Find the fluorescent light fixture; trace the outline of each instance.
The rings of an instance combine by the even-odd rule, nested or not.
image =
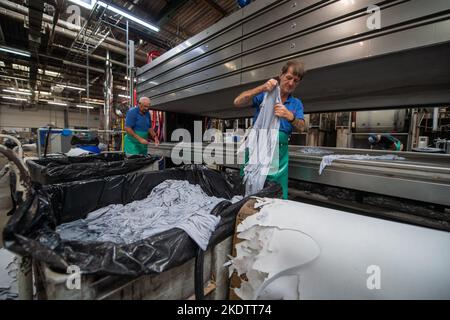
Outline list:
[[[19,64],[14,64],[13,62],[12,67],[13,69],[22,71],[29,72],[30,70],[31,69],[27,66]]]
[[[2,96],[2,98],[11,100],[22,101],[27,101],[27,99],[23,98],[12,97],[10,96]]]
[[[60,75],[60,73],[54,71],[46,70],[45,71],[41,69],[38,69],[39,74],[45,74],[47,76],[55,77],[59,77]]]
[[[104,101],[100,100],[84,99],[85,102],[91,104],[104,105]]]
[[[159,32],[159,28],[144,21],[120,9],[105,3],[101,1],[97,1],[99,5],[104,7],[111,11],[112,11],[120,15],[143,26],[156,32]]]
[[[95,5],[96,1],[88,0],[85,1],[81,0],[68,0],[71,2],[75,4],[85,8],[88,9],[93,9],[91,8]]]
[[[68,0],[71,2],[87,9],[92,9],[97,2],[99,6],[105,7],[106,9],[118,14],[145,27],[152,30],[156,32],[159,32],[159,28],[144,21],[132,15],[127,12],[116,7],[101,1],[93,0]]]
[[[46,102],[49,104],[54,105],[65,106],[69,105],[67,103],[54,101],[47,100]]]
[[[4,92],[12,93],[14,94],[25,95],[29,95],[29,96],[33,94],[31,92],[19,91],[13,90],[3,89]]]
[[[52,93],[50,92],[42,91],[38,91],[40,95],[44,95],[49,96],[47,95],[52,95]]]
[[[127,95],[119,94],[118,97],[129,98],[129,96]]]
[[[90,109],[94,109],[94,107],[86,105],[77,105],[75,106],[79,108]]]
[[[81,87],[72,86],[70,85],[56,84],[56,86],[70,89],[78,90],[82,91],[86,91],[86,89]]]
[[[28,52],[20,50],[13,48],[2,46],[0,46],[0,51],[6,52],[22,56],[29,57],[32,55]]]
[[[16,77],[1,75],[0,76],[1,77],[7,79],[11,79],[24,81],[28,81],[28,79]]]
[[[29,89],[17,88],[18,89],[11,87],[7,88],[10,90],[15,90],[25,92],[31,92]]]

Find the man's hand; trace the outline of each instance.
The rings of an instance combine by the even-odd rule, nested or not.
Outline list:
[[[269,92],[273,90],[276,86],[278,84],[277,80],[273,79],[271,79],[267,81],[263,86],[263,91],[265,92]]]
[[[148,145],[149,143],[147,140],[141,137],[137,137],[139,138],[137,140],[142,144]]]
[[[283,118],[289,121],[293,121],[295,117],[293,113],[288,110],[283,104],[279,103],[274,106],[275,111],[275,115],[281,118]]]
[[[155,147],[156,145],[157,147],[160,143],[159,139],[156,135],[154,138]]]

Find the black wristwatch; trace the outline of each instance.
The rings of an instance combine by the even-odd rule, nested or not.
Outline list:
[[[288,120],[289,123],[293,123],[296,119],[295,114],[293,114],[294,118],[293,116],[293,120]]]

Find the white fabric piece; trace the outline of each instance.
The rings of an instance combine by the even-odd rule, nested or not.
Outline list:
[[[263,101],[260,106],[260,112],[249,134],[245,145],[248,149],[249,153],[249,159],[248,163],[244,169],[244,179],[246,195],[254,194],[263,189],[266,178],[271,172],[271,168],[273,164],[273,159],[278,159],[278,134],[280,123],[279,119],[274,112],[274,106],[281,102],[280,89],[279,84],[272,91],[265,94]],[[275,163],[274,170],[278,169]]]
[[[323,157],[320,166],[319,171],[319,175],[321,175],[326,166],[330,166],[333,161],[341,159],[362,160],[405,160],[405,158],[394,155],[371,156],[370,155],[354,154],[356,155],[328,155]]]
[[[447,273],[450,266],[450,233],[412,225],[345,212],[308,204],[278,199],[261,199],[260,212],[245,219],[238,227],[238,232],[245,238],[236,257],[232,259],[230,268],[234,269],[234,262],[238,262],[242,266],[250,265],[248,271],[240,269],[241,273],[252,274],[248,282],[243,282],[240,290],[235,290],[238,295],[244,299],[320,299],[450,299],[450,278]],[[275,238],[277,233],[283,237],[292,237],[290,241],[284,239],[285,244],[277,248],[281,240]],[[273,229],[269,241],[262,233],[269,229]],[[311,253],[302,257],[300,253],[306,250]],[[292,256],[299,256],[296,263]],[[287,230],[296,230],[288,235]],[[303,237],[293,237],[301,233]],[[316,245],[320,252],[315,251]]]
[[[75,157],[83,155],[87,155],[91,153],[90,152],[86,150],[79,148],[71,148],[66,154],[66,155],[71,157]]]
[[[227,199],[211,197],[204,193],[200,186],[191,184],[186,181],[174,180],[167,180],[154,188],[149,196],[142,200],[132,202],[125,205],[119,204],[113,204],[89,213],[86,218],[57,226],[57,231],[63,239],[68,240],[110,242],[121,244],[129,244],[173,228],[179,228],[185,231],[202,249],[206,250],[211,235],[221,219],[209,213],[219,203]],[[233,202],[239,201],[242,197],[233,197]]]
[[[18,269],[17,260],[16,256],[12,253],[2,248],[0,251],[0,300],[10,300],[18,298],[18,292],[17,273]]]
[[[324,150],[320,148],[312,147],[308,147],[300,150],[301,153],[308,154],[333,154],[333,152],[332,151]]]

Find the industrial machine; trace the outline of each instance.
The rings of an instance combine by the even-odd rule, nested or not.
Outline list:
[[[348,149],[351,140],[366,139],[369,132],[406,131],[405,136],[418,136],[418,132],[407,128],[405,122],[405,111],[397,109],[446,106],[450,105],[450,13],[450,4],[447,0],[428,1],[422,0],[400,1],[279,1],[267,0],[252,3],[176,47],[137,71],[137,93],[152,98],[152,109],[224,119],[249,117],[254,114],[251,108],[235,108],[232,101],[241,92],[277,75],[286,61],[293,58],[301,58],[308,68],[305,80],[298,86],[295,95],[301,97],[309,117],[308,125],[319,134],[308,142],[323,140],[319,132],[330,117],[313,117],[315,113],[337,112],[334,121],[337,132],[337,148],[328,151],[338,154],[362,153],[376,155],[382,152],[376,151]],[[302,147],[290,146],[290,178],[310,182],[352,189],[449,206],[450,176],[450,156],[441,154],[401,153],[405,160],[400,162],[384,161],[337,160],[320,176],[317,170],[323,155],[302,153]],[[173,143],[166,143],[159,147],[149,146],[149,153],[169,156]],[[411,127],[415,126],[420,113],[411,109]],[[350,131],[353,111],[360,111],[356,117],[353,137]],[[390,119],[373,110],[389,109]]]
[[[291,198],[318,203],[377,217],[446,231],[450,231],[450,155],[418,152],[394,152],[348,148],[354,141],[367,139],[369,132],[383,133],[387,130],[399,130],[408,151],[418,146],[422,120],[429,119],[436,133],[440,110],[450,105],[450,4],[449,0],[373,1],[294,1],[261,0],[245,7],[173,49],[137,71],[137,93],[152,98],[152,107],[158,110],[221,119],[235,119],[253,116],[252,108],[235,108],[232,101],[240,93],[278,75],[284,63],[290,59],[299,58],[305,62],[307,75],[294,94],[303,100],[305,113],[309,114],[308,126],[317,131],[316,137],[305,139],[307,145],[315,145],[322,140],[321,134],[334,120],[337,148],[321,148],[320,152],[309,152],[307,147],[291,145],[289,171]],[[387,160],[341,159],[335,161],[320,175],[319,167],[327,154],[345,155],[354,154],[375,156],[394,155],[401,157],[401,161]],[[167,142],[157,147],[149,144],[149,153],[173,158],[176,142]],[[197,142],[191,150],[193,159],[201,160],[207,145]],[[237,146],[225,143],[222,147],[227,158],[235,159]],[[402,273],[409,268],[407,260],[415,260],[411,252],[396,272]],[[362,236],[358,241],[364,242],[366,237],[390,238],[385,231],[375,234]],[[434,261],[436,267],[448,266],[448,254]],[[392,110],[390,120],[378,115],[377,110]],[[237,162],[220,164],[221,168],[238,167]],[[436,136],[436,143],[447,147],[447,140]],[[343,250],[339,252],[339,261],[350,257]],[[336,113],[335,117],[316,115],[312,113]],[[381,251],[373,255],[374,259],[382,258],[385,253]],[[313,227],[319,230],[325,225],[318,222]],[[425,118],[423,109],[434,110]],[[356,111],[366,111],[355,117],[351,114]],[[414,283],[416,279],[408,279],[402,284]],[[316,264],[314,272],[326,266]],[[351,230],[359,227],[354,225],[346,225]],[[380,224],[389,223],[379,219]],[[377,298],[388,298],[381,294]],[[405,123],[407,113],[409,124]],[[320,243],[322,239],[313,239]]]

